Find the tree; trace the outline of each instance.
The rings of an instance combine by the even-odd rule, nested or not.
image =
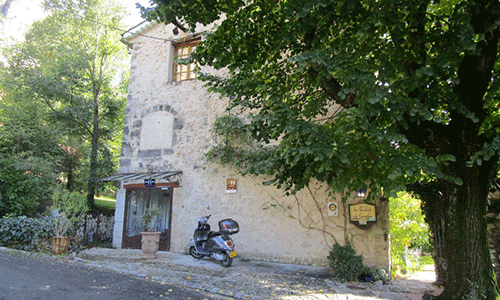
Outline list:
[[[25,37],[26,41],[14,49],[9,57],[9,71],[8,76],[14,78],[19,89],[27,90],[35,96],[36,100],[50,108],[54,122],[64,127],[66,135],[63,148],[67,155],[60,167],[67,172],[68,188],[73,188],[72,179],[79,157],[88,157],[87,187],[87,200],[90,207],[94,208],[94,198],[99,178],[102,174],[104,166],[108,165],[101,157],[111,160],[106,143],[113,140],[115,131],[122,125],[122,111],[125,99],[123,85],[117,83],[125,74],[123,61],[126,57],[125,46],[119,42],[120,22],[124,9],[112,1],[99,0],[73,1],[56,0],[46,2],[46,6],[50,14],[47,18],[34,24]]]
[[[499,295],[489,253],[485,218],[489,181],[497,175],[500,140],[498,123],[499,101],[499,76],[498,48],[500,33],[500,2],[480,0],[460,1],[407,0],[391,1],[275,0],[271,1],[215,0],[152,0],[153,6],[142,11],[147,18],[174,24],[181,30],[194,30],[196,24],[219,23],[198,47],[194,56],[201,65],[229,71],[229,78],[206,74],[201,77],[211,89],[230,99],[229,109],[251,111],[249,128],[256,141],[268,145],[267,156],[252,165],[248,172],[272,174],[274,183],[290,192],[300,190],[314,178],[327,183],[334,192],[353,191],[369,184],[371,198],[395,196],[397,192],[418,183],[423,185],[432,184],[437,193],[430,197],[421,196],[422,201],[436,201],[447,213],[438,216],[444,225],[445,237],[444,255],[448,264],[446,287],[440,299],[497,299]]]
[[[4,216],[36,216],[45,209],[51,197],[51,191],[57,184],[57,165],[64,155],[58,144],[59,136],[57,130],[49,129],[43,117],[45,108],[36,103],[16,103],[16,106],[9,105],[9,97],[2,97],[0,107],[0,218]]]

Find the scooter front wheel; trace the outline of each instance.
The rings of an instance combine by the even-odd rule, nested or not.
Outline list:
[[[222,253],[224,257],[224,258],[221,262],[222,266],[226,267],[226,268],[231,266],[232,262],[233,259],[226,253],[224,253],[226,252]]]
[[[189,248],[189,252],[191,256],[197,259],[203,258],[204,256],[204,255],[198,252],[194,246],[192,246]]]

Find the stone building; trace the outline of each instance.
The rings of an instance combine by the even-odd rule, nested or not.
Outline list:
[[[142,25],[124,34],[124,41],[131,51],[131,68],[119,174],[106,179],[120,182],[117,197],[113,245],[118,248],[140,248],[141,217],[146,206],[158,207],[162,213],[158,225],[163,232],[160,250],[187,253],[188,245],[199,217],[211,214],[211,226],[216,228],[218,220],[231,217],[240,224],[240,232],[233,236],[239,258],[289,263],[327,265],[327,257],[334,242],[344,243],[347,236],[358,253],[363,255],[365,264],[389,269],[390,254],[389,245],[388,202],[384,201],[361,208],[367,210],[360,215],[357,207],[349,204],[365,203],[354,194],[347,203],[342,203],[340,196],[330,197],[321,183],[314,183],[294,196],[284,196],[283,191],[262,184],[265,178],[238,175],[238,171],[205,161],[204,154],[214,145],[211,132],[212,125],[217,118],[224,115],[227,102],[218,95],[208,92],[188,65],[176,65],[173,57],[187,57],[204,35],[192,34],[173,34],[173,25],[155,24]],[[151,181],[154,178],[154,187],[146,187]],[[198,33],[210,28],[198,28]]]

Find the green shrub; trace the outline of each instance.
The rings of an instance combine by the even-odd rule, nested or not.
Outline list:
[[[369,274],[371,277],[371,281],[382,281],[385,283],[387,283],[390,279],[390,278],[387,272],[383,268],[375,267],[369,267],[371,268],[366,267],[364,271],[365,274]]]
[[[364,273],[365,269],[363,262],[363,257],[360,255],[356,255],[355,251],[352,247],[348,240],[344,246],[337,243],[334,244],[330,253],[328,257],[330,266],[335,272],[336,277],[342,280],[351,281],[357,281],[359,276]]]
[[[6,218],[0,219],[0,245],[27,251],[36,251],[38,250],[48,243],[50,243],[50,239],[54,236],[54,217],[30,218],[22,216],[15,218]]]
[[[363,263],[363,258],[361,255],[357,255],[355,251],[348,240],[344,246],[337,243],[333,245],[332,249],[328,257],[330,266],[335,272],[336,278],[347,281],[381,281],[385,282],[389,281],[389,277],[384,269],[376,267],[366,267]]]
[[[50,199],[49,192],[56,181],[57,175],[53,170],[55,169],[53,165],[41,158],[31,157],[29,158],[10,154],[6,157],[0,153],[0,218],[5,216],[9,217],[26,216],[33,217],[38,216],[39,210],[44,210]]]
[[[73,192],[63,189],[55,189],[53,192],[51,209],[55,210],[56,217],[55,220],[55,234],[58,236],[64,236],[69,231],[76,230],[79,224],[83,223],[85,219],[85,215],[89,209],[87,203],[85,195],[83,195],[77,192]]]

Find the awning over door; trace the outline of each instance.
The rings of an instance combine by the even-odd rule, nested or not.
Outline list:
[[[131,181],[148,179],[153,178],[158,179],[162,179],[166,180],[170,182],[179,181],[182,171],[168,171],[164,172],[159,172],[137,173],[123,173],[115,175],[100,179],[100,181]]]

